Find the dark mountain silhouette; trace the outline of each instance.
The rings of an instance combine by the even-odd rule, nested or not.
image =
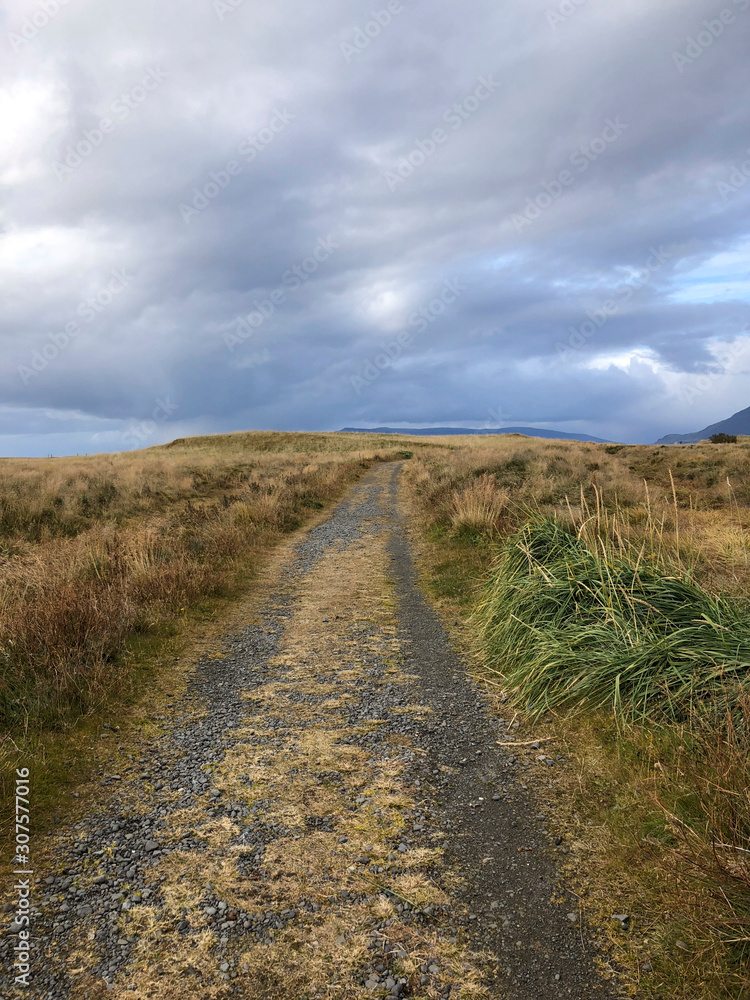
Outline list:
[[[508,427],[496,429],[471,429],[452,427],[420,428],[395,428],[387,427],[365,428],[358,428],[346,427],[341,432],[363,433],[400,434],[410,436],[479,435],[500,434],[517,434],[531,437],[599,443],[610,443],[602,439],[582,434],[526,427]]]
[[[655,444],[694,443],[708,438],[714,434],[723,433],[737,435],[750,435],[750,407],[733,414],[731,417],[717,423],[710,425],[702,430],[683,434],[670,434],[659,439]]]

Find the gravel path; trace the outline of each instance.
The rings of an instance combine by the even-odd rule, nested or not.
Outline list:
[[[18,994],[40,998],[181,997],[299,1000],[315,997],[605,998],[619,995],[596,971],[606,958],[568,914],[572,904],[557,904],[556,852],[525,785],[544,780],[554,761],[541,753],[519,759],[496,744],[508,724],[492,716],[418,589],[397,500],[397,465],[373,469],[328,520],[305,535],[269,597],[263,615],[197,664],[189,688],[172,698],[172,708],[134,753],[132,743],[115,748],[116,731],[101,734],[113,743],[112,770],[102,776],[98,807],[74,826],[61,825],[52,836],[51,865],[37,877],[32,900],[33,982]],[[15,996],[9,971],[17,930],[13,924],[0,942],[2,996]]]

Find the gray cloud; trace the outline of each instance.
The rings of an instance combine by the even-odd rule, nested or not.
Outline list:
[[[6,136],[0,170],[0,281],[3,291],[0,449],[19,454],[131,447],[128,429],[148,421],[160,398],[178,406],[143,444],[177,435],[247,427],[330,428],[355,424],[460,422],[482,427],[500,410],[514,423],[533,423],[628,440],[651,440],[664,432],[702,426],[747,405],[744,362],[728,365],[699,398],[684,391],[698,372],[717,371],[716,354],[748,333],[750,191],[742,166],[750,173],[747,47],[750,3],[590,1],[574,7],[549,0],[423,4],[418,0],[389,5],[257,0],[232,4],[69,1],[45,21],[35,0],[10,0],[0,26],[6,56],[0,69],[0,103]],[[419,315],[452,279],[466,290],[421,330]],[[233,346],[226,337],[274,293],[281,293],[258,327]],[[114,271],[128,276],[122,290],[110,291]],[[331,236],[338,244],[326,257],[315,249]],[[648,271],[654,249],[662,262]]]

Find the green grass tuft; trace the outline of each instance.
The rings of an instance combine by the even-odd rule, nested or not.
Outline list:
[[[689,579],[672,575],[663,560],[647,562],[595,539],[596,549],[585,537],[567,530],[558,520],[540,515],[532,519],[503,545],[475,614],[489,665],[501,673],[527,712],[533,716],[553,708],[611,709],[618,715],[635,720],[657,715],[685,718],[693,705],[723,696],[744,680],[750,665],[750,617],[744,605],[728,598],[710,596]]]

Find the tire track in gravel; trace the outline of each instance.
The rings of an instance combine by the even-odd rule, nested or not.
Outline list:
[[[31,995],[41,998],[176,997],[300,1000],[317,997],[603,998],[617,995],[595,970],[594,948],[551,899],[557,892],[553,855],[533,806],[516,778],[512,758],[494,742],[502,731],[451,650],[444,630],[418,590],[397,502],[397,465],[374,468],[327,520],[309,532],[294,553],[262,615],[198,664],[188,690],[178,697],[159,738],[109,780],[98,810],[56,833],[50,854],[54,861],[36,886],[32,932],[38,946]],[[0,941],[6,976],[15,937],[11,932]]]

